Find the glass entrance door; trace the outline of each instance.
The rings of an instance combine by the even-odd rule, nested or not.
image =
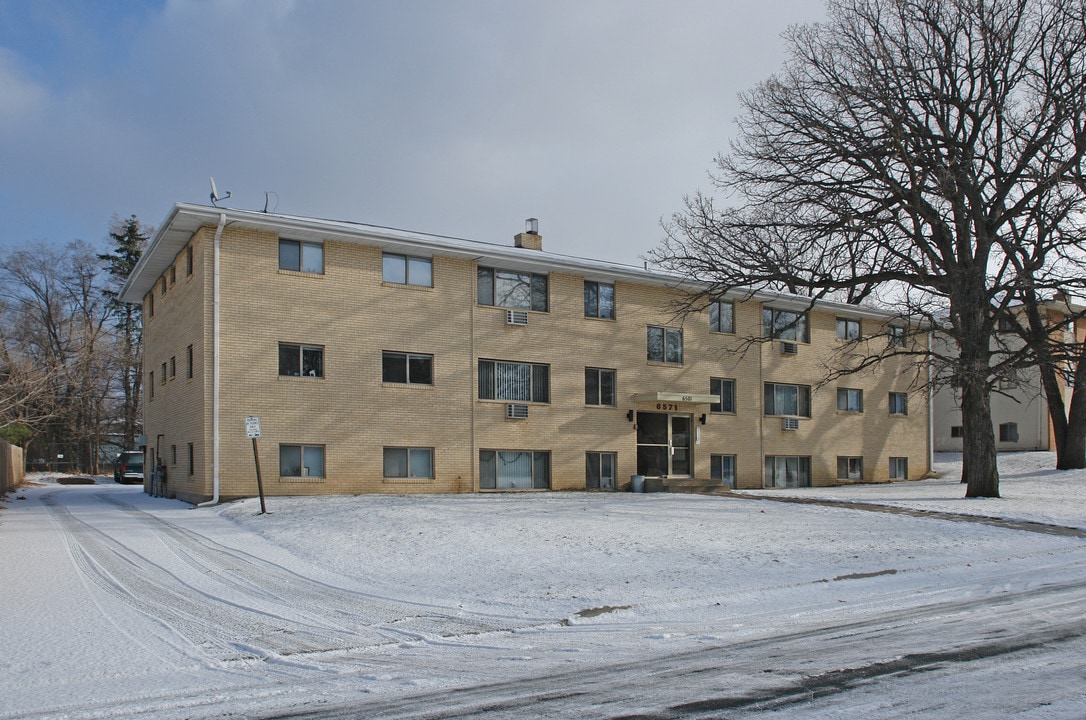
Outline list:
[[[688,415],[671,415],[667,413],[637,412],[637,474],[648,477],[679,476],[689,476],[692,468],[691,455],[691,434],[692,418]]]

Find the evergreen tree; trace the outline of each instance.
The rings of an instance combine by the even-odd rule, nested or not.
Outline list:
[[[140,306],[122,302],[119,298],[119,290],[134,269],[141,256],[153,229],[143,224],[133,215],[123,220],[114,216],[109,238],[114,242],[114,252],[97,256],[108,263],[107,270],[115,282],[117,288],[105,292],[120,340],[118,364],[123,395],[122,417],[123,423],[123,444],[125,448],[133,448],[140,425],[140,416],[142,381],[142,310]]]

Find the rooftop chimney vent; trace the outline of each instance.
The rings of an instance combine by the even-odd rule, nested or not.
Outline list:
[[[532,234],[538,234],[539,220],[536,218],[527,218],[525,222],[525,232]]]

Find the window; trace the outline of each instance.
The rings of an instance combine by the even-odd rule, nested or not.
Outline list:
[[[848,319],[844,318],[836,318],[836,337],[840,340],[858,340],[861,336],[861,325],[859,320]]]
[[[711,456],[711,479],[720,481],[723,486],[733,488],[735,487],[736,462],[736,456],[732,455],[719,455],[715,454]]]
[[[837,410],[843,412],[854,412],[858,413],[863,411],[863,391],[859,389],[843,388],[838,388],[837,393]]]
[[[898,326],[888,326],[887,331],[889,346],[905,347],[905,328]]]
[[[714,413],[735,413],[735,381],[730,379],[711,378],[710,383],[710,392],[717,400],[710,405],[710,411]]]
[[[279,445],[280,467],[279,473],[281,477],[310,477],[321,478],[325,477],[325,446],[313,445]]]
[[[617,461],[617,454],[612,452],[586,452],[586,489],[615,489],[615,484]]]
[[[483,360],[479,360],[478,365],[479,399],[489,399],[526,402],[549,403],[549,365]]]
[[[279,269],[284,270],[320,274],[324,274],[323,255],[323,246],[317,243],[280,239],[279,244]]]
[[[593,318],[614,319],[614,285],[586,280],[584,284],[584,306],[585,316]]]
[[[149,318],[153,318],[155,312],[154,297],[154,293],[153,291],[147,294],[147,313]]]
[[[480,469],[480,489],[550,489],[550,452],[541,451],[481,450],[479,455]]]
[[[478,304],[544,312],[548,311],[548,279],[545,275],[483,267],[479,267],[477,273]]]
[[[781,456],[767,456],[765,460],[765,487],[810,487],[810,457]]]
[[[176,445],[171,445],[171,461],[170,466],[176,466],[177,462],[177,449]]]
[[[1016,324],[1013,319],[1002,314],[997,321],[997,331],[1003,333],[1014,332],[1016,329]]]
[[[188,345],[186,350],[187,366],[187,378],[192,380],[193,376],[193,361],[194,357],[193,352],[193,345]]]
[[[433,356],[427,355],[384,351],[382,357],[382,381],[386,383],[397,383],[433,385]]]
[[[950,429],[950,434],[952,438],[963,438],[963,426],[952,426]]]
[[[193,272],[193,249],[191,245],[186,247],[185,256],[186,276],[192,276]]]
[[[385,253],[383,257],[383,282],[428,287],[432,287],[432,259]]]
[[[863,461],[862,457],[850,457],[838,456],[837,461],[837,480],[861,481],[863,478]]]
[[[433,448],[390,448],[386,447],[383,451],[383,477],[388,478],[413,478],[434,479]]]
[[[160,281],[160,290],[163,297],[167,294],[167,282],[166,277],[162,277]]]
[[[769,338],[802,342],[809,342],[809,336],[807,318],[808,314],[765,307],[763,311],[763,317],[764,335]]]
[[[167,363],[163,362],[160,367],[160,384],[165,385],[167,381]]]
[[[810,387],[806,386],[771,383],[765,383],[764,392],[765,416],[792,416],[811,417],[810,408]]]
[[[735,332],[734,316],[734,303],[727,301],[716,301],[709,304],[710,328],[710,332],[728,333],[730,334]]]
[[[1018,382],[1013,378],[1000,378],[998,381],[998,389],[1002,391],[1006,391],[1016,389],[1018,386]]]
[[[171,287],[176,283],[176,265],[171,265],[168,270],[168,280]]]
[[[681,329],[668,328],[649,326],[647,337],[647,356],[649,361],[677,364],[683,364],[683,341]]]
[[[891,457],[889,460],[889,475],[890,479],[904,480],[908,480],[908,458],[904,457]]]
[[[149,377],[148,386],[150,395],[150,399],[153,399],[155,396],[154,371],[149,371]]]
[[[616,406],[616,371],[612,369],[590,368],[585,367],[585,405]]]
[[[279,343],[279,376],[323,377],[323,347],[313,346]]]
[[[1018,442],[1019,438],[1017,424],[1012,422],[1007,423],[1003,423],[999,425],[999,442]]]
[[[176,378],[176,356],[171,356],[169,360],[169,376],[171,380]]]
[[[194,444],[189,442],[187,446],[188,456],[188,473],[187,473],[190,477],[194,475]]]
[[[908,415],[908,398],[907,393],[889,392],[889,413],[892,415]]]

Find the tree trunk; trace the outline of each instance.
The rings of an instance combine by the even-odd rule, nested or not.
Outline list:
[[[1066,430],[1057,445],[1057,469],[1061,470],[1086,468],[1086,344],[1080,351],[1076,362],[1070,406],[1067,416]]]
[[[963,386],[962,402],[963,442],[962,482],[967,484],[966,497],[999,497],[999,483],[996,447],[993,429],[989,394],[984,386],[984,381],[979,379],[969,379]]]

